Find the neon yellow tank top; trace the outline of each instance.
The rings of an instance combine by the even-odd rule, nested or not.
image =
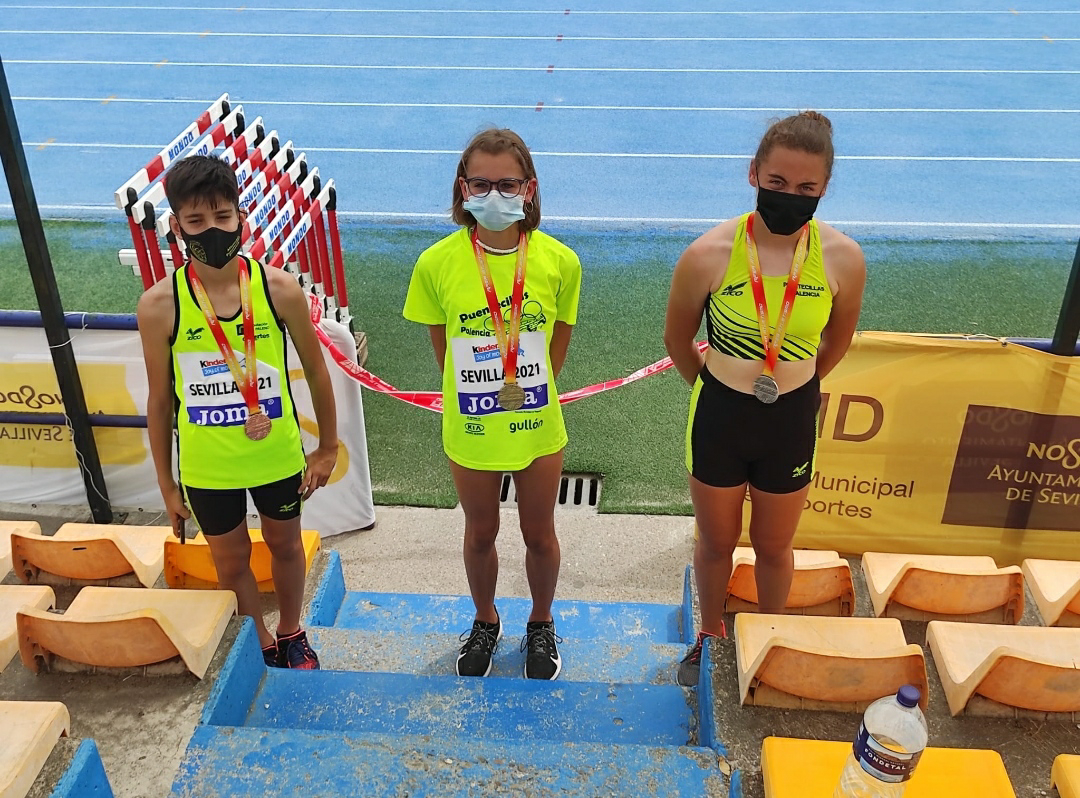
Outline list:
[[[757,320],[753,291],[748,272],[746,228],[748,213],[739,218],[729,261],[721,287],[711,294],[706,306],[706,322],[709,345],[717,351],[743,360],[764,360],[765,352]],[[819,225],[811,219],[807,255],[785,338],[779,354],[779,361],[800,361],[815,357],[820,344],[821,333],[830,316],[833,296],[824,270]],[[771,334],[775,329],[787,281],[787,275],[763,277]]]
[[[259,402],[273,424],[269,435],[261,441],[251,441],[242,430],[247,411],[242,397],[196,301],[190,283],[187,264],[173,273],[176,324],[171,341],[180,481],[186,486],[207,489],[233,489],[257,487],[289,477],[305,469],[305,459],[289,383],[284,324],[273,309],[262,265],[249,259],[256,349]],[[245,362],[241,313],[229,319],[219,317],[223,329],[242,366]]]

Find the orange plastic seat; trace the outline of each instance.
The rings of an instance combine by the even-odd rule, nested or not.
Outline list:
[[[13,533],[17,533],[29,535],[41,535],[40,525],[36,522],[26,521],[0,521],[0,579],[1,581],[12,568],[13,564],[11,549],[11,537]]]
[[[912,684],[920,688],[924,709],[928,695],[926,670],[921,646],[906,643],[900,620],[886,619],[781,616],[743,613],[736,616],[735,629],[738,673],[742,705],[860,712],[874,700],[897,691],[903,685]]]
[[[2,701],[0,705],[0,726],[3,730],[3,743],[0,747],[0,797],[5,798],[22,798],[27,795],[42,768],[51,754],[59,738],[68,735],[70,726],[69,712],[64,704],[57,702],[33,701]]]
[[[915,555],[869,552],[863,554],[862,565],[875,613],[878,617],[892,617],[908,620],[926,621],[938,619],[990,623],[1018,623],[1024,612],[1024,583],[1022,570],[1017,565],[999,569],[991,557],[971,556]]]
[[[1080,562],[1036,559],[1023,560],[1022,567],[1028,584],[1044,623],[1048,626],[1080,627]]]
[[[1074,713],[1080,710],[1080,629],[1015,626],[995,626],[935,621],[928,624],[927,637],[947,698],[951,714],[957,716],[977,697],[993,702],[988,706],[978,702],[971,706],[972,714],[1001,714],[996,706],[1037,712]]]
[[[42,665],[49,666],[55,656],[88,667],[135,668],[179,658],[192,673],[202,679],[236,607],[236,599],[231,591],[197,591],[88,587],[81,590],[63,616],[25,607],[16,614],[20,652],[23,664],[36,672]]]
[[[17,633],[16,612],[27,606],[42,610],[47,610],[55,606],[55,594],[50,586],[0,585],[0,671],[4,670],[19,649]]]
[[[794,550],[795,571],[785,609],[790,614],[849,616],[854,613],[854,590],[849,563],[833,551]],[[756,557],[753,547],[737,547],[733,555],[733,567],[727,590],[725,612],[758,612],[758,598],[754,569]]]
[[[1056,788],[1061,798],[1080,798],[1080,756],[1062,754],[1055,758],[1052,769],[1051,782],[1051,788]]]
[[[152,587],[161,573],[163,561],[163,542],[172,535],[170,527],[150,527],[70,523],[62,526],[53,537],[17,532],[11,535],[12,557],[16,573],[23,582],[66,580],[84,583],[104,582],[131,574],[145,587]]]
[[[183,544],[172,536],[166,539],[164,550],[164,571],[166,584],[171,588],[202,589],[214,589],[219,586],[217,572],[205,537],[200,533]],[[260,592],[274,593],[270,551],[259,529],[250,529],[252,551],[250,561]],[[315,557],[321,546],[321,535],[315,530],[302,530],[301,534],[305,555],[306,568],[309,572]]]

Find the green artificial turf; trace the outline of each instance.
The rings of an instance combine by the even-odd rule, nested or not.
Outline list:
[[[1014,337],[1049,337],[1053,332],[1074,249],[1069,242],[1003,242],[870,240],[863,242],[869,274],[860,328],[866,330],[979,333]],[[660,338],[671,266],[693,236],[685,233],[598,233],[552,231],[579,253],[585,270],[579,320],[559,384],[562,391],[627,374],[666,355]],[[568,405],[564,410],[570,437],[565,469],[604,474],[601,510],[608,512],[688,513],[690,508],[682,459],[688,388],[673,370],[626,387]],[[351,306],[358,329],[369,334],[369,369],[401,389],[436,390],[440,385],[426,330],[403,319],[400,313],[415,256],[450,228],[349,227],[342,229]],[[373,485],[377,503],[452,506],[456,500],[440,444],[439,415],[366,391],[365,410]],[[116,250],[131,245],[125,225],[117,223],[50,222],[45,228],[65,309],[104,312],[132,312],[141,290],[140,280],[117,263]],[[37,307],[14,222],[0,222],[0,307],[22,309]]]

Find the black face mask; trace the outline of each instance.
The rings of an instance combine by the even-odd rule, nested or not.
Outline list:
[[[236,256],[240,249],[242,225],[238,224],[234,231],[227,231],[217,227],[210,227],[197,234],[187,234],[181,229],[181,235],[188,249],[189,255],[204,263],[211,268],[220,269],[227,265]]]
[[[757,200],[757,210],[770,232],[777,235],[791,235],[801,229],[813,217],[821,197],[780,192],[758,187]]]

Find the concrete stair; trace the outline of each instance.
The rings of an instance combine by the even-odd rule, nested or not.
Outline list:
[[[282,795],[361,795],[379,798],[394,796],[477,796],[481,795],[574,796],[680,796],[727,795],[724,780],[710,751],[692,748],[533,741],[479,740],[445,736],[385,735],[343,736],[337,733],[205,726],[196,729],[173,793],[180,796],[258,795],[270,785]],[[260,762],[280,763],[272,781],[255,769],[236,769],[238,761],[251,761],[253,751]]]
[[[528,681],[522,675],[524,656],[518,649],[530,606],[525,599],[502,599],[497,603],[505,627],[493,675],[485,679],[458,678],[453,672],[460,632],[468,628],[474,611],[468,597],[346,592],[339,557],[331,552],[306,624],[324,665],[318,673],[265,668],[251,622],[246,623],[208,702],[174,784],[173,795],[186,797],[274,794],[399,796],[403,795],[729,795],[730,777],[721,748],[700,744],[695,694],[674,684],[674,668],[686,649],[683,606],[557,601],[555,618],[565,670],[555,682]],[[700,733],[707,743],[717,737],[713,729]]]

